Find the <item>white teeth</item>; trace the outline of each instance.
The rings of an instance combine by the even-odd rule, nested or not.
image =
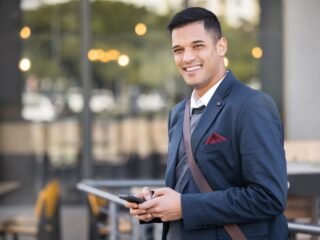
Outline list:
[[[190,72],[188,71],[194,71],[200,69],[200,66],[192,66],[194,67],[190,67],[186,68],[186,71]]]

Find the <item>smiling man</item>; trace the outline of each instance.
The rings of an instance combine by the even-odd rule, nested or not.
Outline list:
[[[164,222],[163,239],[171,240],[206,239],[259,239],[278,240],[287,239],[287,221],[283,214],[285,207],[287,192],[286,164],[283,143],[283,131],[278,112],[272,99],[263,92],[250,89],[235,78],[231,71],[225,68],[223,59],[227,51],[227,41],[222,35],[218,18],[211,12],[202,8],[187,8],[174,16],[168,27],[171,33],[173,54],[176,65],[186,84],[194,89],[191,96],[174,106],[169,115],[169,144],[167,166],[165,179],[167,187],[156,189],[152,192],[146,187],[139,196],[147,200],[143,204],[127,203],[130,213],[142,221],[149,222],[160,220]]]
[[[203,23],[198,21],[189,24],[183,27],[180,27],[172,30],[172,47],[174,58],[176,65],[186,84],[194,88],[198,98],[201,97],[225,75],[226,71],[224,64],[223,58],[227,50],[227,41],[220,33],[212,29],[206,30]]]

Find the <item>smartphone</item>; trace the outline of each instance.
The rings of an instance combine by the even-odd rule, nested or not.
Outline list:
[[[128,194],[119,194],[119,196],[118,197],[129,202],[131,202],[139,204],[144,202],[145,200],[135,196]]]

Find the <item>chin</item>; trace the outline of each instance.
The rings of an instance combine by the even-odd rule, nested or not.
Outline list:
[[[185,83],[189,86],[194,87],[202,85],[201,84],[201,83],[198,82],[194,80],[190,80],[189,78],[185,78]]]

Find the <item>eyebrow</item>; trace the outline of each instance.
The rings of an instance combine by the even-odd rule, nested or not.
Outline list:
[[[203,43],[205,42],[202,40],[196,40],[192,42],[192,44]],[[173,49],[180,47],[179,45],[176,45],[172,46],[172,50]]]

